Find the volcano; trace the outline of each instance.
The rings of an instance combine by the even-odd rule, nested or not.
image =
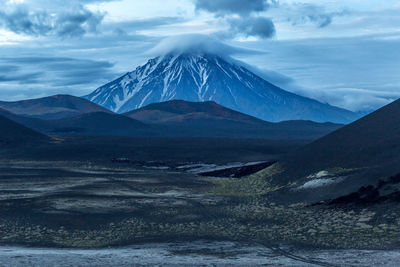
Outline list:
[[[268,121],[275,122],[287,120],[308,120],[319,122],[349,123],[359,117],[355,113],[288,92],[276,86],[257,75],[232,58],[211,53],[199,52],[173,52],[151,59],[145,64],[109,83],[100,87],[90,94],[83,97],[91,101],[117,113],[125,113],[145,106],[149,104],[175,100],[182,100],[194,102],[212,101],[231,109]]]

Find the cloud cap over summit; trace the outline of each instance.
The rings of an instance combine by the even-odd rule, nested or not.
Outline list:
[[[178,35],[167,37],[162,40],[156,45],[151,49],[146,52],[146,55],[153,56],[157,56],[169,54],[171,53],[174,54],[190,53],[195,54],[201,53],[208,54],[213,54],[218,55],[222,57],[228,57],[232,55],[242,54],[258,54],[263,52],[257,50],[239,47],[228,44],[210,35],[196,34],[187,34],[183,35]]]

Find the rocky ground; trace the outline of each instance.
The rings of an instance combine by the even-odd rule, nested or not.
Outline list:
[[[143,242],[157,242],[206,239],[254,242],[269,247],[285,244],[307,247],[338,249],[390,249],[399,247],[400,235],[400,205],[392,202],[365,205],[351,204],[329,205],[331,204],[311,205],[303,203],[281,204],[269,198],[268,193],[277,189],[271,188],[256,176],[237,179],[199,177],[193,174],[183,172],[163,170],[136,169],[123,165],[116,165],[112,167],[96,166],[88,164],[57,162],[7,162],[0,166],[0,243],[4,245],[19,245],[82,248],[95,248],[127,245]]]
[[[202,266],[294,266],[298,267],[309,266],[398,266],[400,262],[400,251],[396,250],[391,251],[371,250],[343,250],[303,249],[287,246],[276,248],[269,248],[255,243],[243,242],[199,240],[192,242],[147,243],[116,248],[80,249],[35,248],[0,246],[0,266],[9,267],[28,266],[32,267],[55,266],[65,267],[74,266]]]

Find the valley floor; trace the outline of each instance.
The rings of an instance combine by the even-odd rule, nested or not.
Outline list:
[[[0,168],[0,243],[4,245],[18,245],[40,247],[93,248],[116,247],[149,242],[163,242],[207,239],[257,243],[270,248],[287,244],[305,248],[351,249],[399,249],[400,233],[400,204],[384,203],[365,206],[355,205],[322,205],[312,206],[299,203],[288,205],[276,203],[270,198],[268,193],[274,190],[265,181],[254,176],[238,179],[198,177],[194,174],[177,171],[133,168],[129,165],[119,164],[112,166],[98,166],[67,162],[5,162]]]

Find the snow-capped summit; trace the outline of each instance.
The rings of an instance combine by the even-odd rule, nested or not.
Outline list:
[[[84,97],[115,112],[122,113],[137,109],[149,104],[177,99],[196,102],[209,101],[214,101],[226,107],[269,121],[296,120],[311,120],[319,122],[329,121],[339,123],[347,123],[355,119],[357,115],[349,111],[321,103],[317,101],[288,92],[268,82],[226,56],[220,56],[212,51],[190,50],[185,52],[181,49],[149,60],[146,64],[99,88]]]

